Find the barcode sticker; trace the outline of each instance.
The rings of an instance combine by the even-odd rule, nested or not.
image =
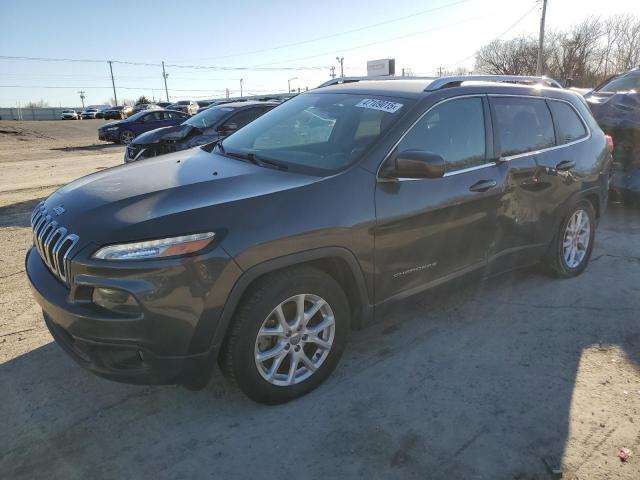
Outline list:
[[[394,113],[400,109],[404,105],[402,104],[383,100],[373,99],[362,99],[359,103],[355,105],[356,107],[372,109],[376,110],[380,110],[389,113]]]

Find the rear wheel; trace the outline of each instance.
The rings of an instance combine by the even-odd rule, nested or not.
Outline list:
[[[553,241],[545,262],[552,272],[557,276],[566,278],[576,276],[583,272],[587,266],[592,252],[595,235],[595,214],[593,206],[588,200],[582,200],[571,209],[564,219]]]
[[[347,299],[343,291],[333,278],[321,271],[311,267],[298,267],[275,273],[264,278],[249,293],[237,311],[220,360],[223,371],[233,381],[253,400],[267,404],[276,404],[285,402],[306,394],[321,384],[336,367],[346,344],[349,330],[350,316]]]
[[[134,134],[131,130],[126,130],[120,133],[119,140],[121,144],[127,145],[133,141],[135,135]]]

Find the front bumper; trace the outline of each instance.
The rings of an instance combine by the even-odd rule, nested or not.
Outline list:
[[[158,277],[146,282],[129,278],[111,278],[77,274],[70,289],[54,277],[42,261],[36,250],[32,248],[26,255],[26,269],[34,297],[42,309],[45,322],[55,340],[71,358],[83,367],[102,377],[126,383],[148,384],[194,383],[196,379],[209,376],[216,354],[208,348],[221,310],[214,305],[204,308],[204,301],[208,295],[201,287],[200,298],[187,298],[189,293],[194,293],[193,285],[184,285],[189,279],[180,276],[191,273],[175,266],[158,273]],[[140,315],[122,315],[97,306],[81,294],[87,282],[99,285],[109,284],[116,288],[133,290],[141,305]],[[212,262],[221,268],[227,264],[218,257]],[[176,284],[168,285],[164,275],[172,277]],[[212,261],[202,263],[211,269]]]
[[[118,138],[119,134],[118,130],[112,131],[102,130],[98,130],[98,139],[104,141],[118,141]]]

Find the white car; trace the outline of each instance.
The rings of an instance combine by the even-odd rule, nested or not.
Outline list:
[[[76,120],[80,119],[80,118],[78,114],[75,110],[68,109],[70,110],[63,110],[60,115],[61,120],[67,120],[71,119]]]
[[[82,119],[95,119],[96,115],[99,111],[99,109],[97,108],[86,108],[86,109],[82,111],[81,116]]]

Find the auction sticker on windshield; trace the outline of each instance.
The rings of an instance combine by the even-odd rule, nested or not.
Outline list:
[[[400,109],[404,105],[402,104],[388,101],[373,99],[362,99],[359,103],[355,105],[356,107],[372,109],[384,111],[390,113],[394,113]]]

